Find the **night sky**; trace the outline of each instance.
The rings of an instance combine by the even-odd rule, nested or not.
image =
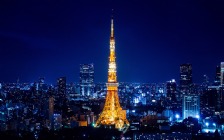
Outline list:
[[[207,74],[212,82],[214,79],[216,65],[219,65],[224,59],[224,0],[152,0],[69,0],[16,0],[0,0],[0,81],[7,82],[15,82],[19,78],[21,82],[32,82],[37,81],[39,77],[45,77],[45,82],[55,84],[58,77],[62,76],[66,76],[68,82],[79,82],[79,64],[86,63],[94,63],[95,71],[95,82],[106,82],[108,63],[110,27],[111,9],[114,8],[114,16],[118,79],[119,82],[165,82],[173,78],[179,81],[179,66],[183,63],[191,63],[193,68],[193,81],[197,83],[202,82],[203,75]]]

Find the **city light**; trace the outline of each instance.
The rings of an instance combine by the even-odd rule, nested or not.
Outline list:
[[[178,120],[180,118],[179,114],[176,114],[175,116]]]
[[[152,101],[153,103],[157,101],[153,99]]]
[[[106,9],[112,6],[117,7],[121,6],[110,3],[104,6],[97,4],[95,9],[87,7],[80,7],[79,3],[75,2],[76,12],[71,12],[74,8],[74,3],[63,3],[54,4],[52,8],[34,3],[30,5],[26,2],[15,7],[8,2],[1,13],[6,14],[3,18],[2,31],[0,29],[0,40],[1,51],[0,55],[2,64],[0,75],[0,135],[10,138],[19,139],[43,139],[48,138],[69,139],[120,139],[124,140],[131,139],[143,140],[164,139],[222,139],[224,135],[224,102],[223,98],[224,88],[224,62],[218,62],[224,49],[223,44],[222,24],[217,25],[208,23],[206,19],[216,19],[215,23],[224,18],[224,9],[219,2],[216,8],[214,3],[203,3],[203,9],[197,3],[182,3],[174,4],[169,1],[164,4],[159,2],[141,5],[142,2],[136,3],[140,6],[132,6],[128,3],[132,8],[121,10],[119,25],[125,26],[128,21],[124,22],[126,16],[144,24],[135,25],[136,30],[126,31],[118,36],[114,33],[114,13],[110,17],[110,36],[106,37],[106,22],[101,15],[106,16]],[[166,28],[178,24],[177,29],[181,28],[181,32],[167,33]],[[117,54],[115,39],[125,35],[126,40],[118,41],[118,51],[124,51]],[[202,28],[198,29],[202,22],[206,25]],[[163,12],[171,13],[164,16],[160,16]],[[59,16],[51,16],[50,20],[46,16],[54,14]],[[188,28],[194,22],[194,28]],[[108,50],[104,49],[105,44],[108,45]],[[141,17],[149,13],[147,18]],[[29,28],[22,30],[27,24]],[[190,62],[186,62],[187,58],[191,58]],[[136,9],[143,6],[144,10]],[[166,23],[166,19],[170,19],[170,22]],[[198,52],[202,52],[199,59]],[[104,10],[98,11],[101,6]],[[188,33],[197,33],[194,36]],[[31,13],[22,11],[29,11],[33,9]],[[207,9],[211,9],[209,15]],[[132,10],[137,14],[131,14]],[[202,18],[196,17],[202,14]],[[124,3],[114,2],[121,5]],[[92,2],[93,7],[96,2]],[[30,22],[26,22],[28,17]],[[19,24],[15,22],[19,19]],[[211,36],[209,31],[213,31]],[[213,71],[213,75],[208,73]],[[208,49],[208,46],[214,47]],[[173,31],[172,27],[169,31]]]
[[[196,118],[199,119],[201,117],[198,115],[196,115]]]

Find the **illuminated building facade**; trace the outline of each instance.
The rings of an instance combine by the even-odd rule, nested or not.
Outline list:
[[[175,96],[176,92],[176,89],[177,85],[175,80],[173,79],[169,81],[166,83],[167,98],[172,101],[176,101],[176,94]]]
[[[53,117],[54,130],[59,130],[62,126],[62,118],[61,114],[54,114]]]
[[[221,72],[220,74],[221,70],[219,65],[217,66],[216,67],[216,71],[214,84],[216,85],[214,86],[219,86],[221,83],[220,84],[221,80],[220,82],[221,74],[220,76]]]
[[[113,17],[111,20],[111,28],[110,45],[109,64],[108,74],[107,91],[106,99],[105,104],[103,110],[100,115],[97,121],[96,122],[95,127],[105,126],[106,127],[114,127],[119,130],[121,131],[125,131],[129,127],[129,123],[127,119],[126,118],[126,110],[122,110],[121,106],[120,105],[118,94],[118,85],[116,71],[116,64],[115,57],[116,59],[115,52],[115,41],[114,34],[113,21]]]
[[[200,114],[200,97],[197,95],[187,95],[183,96],[183,103],[182,107],[183,111],[182,109],[183,117],[182,115],[183,119],[190,117],[197,118],[199,118]]]
[[[201,102],[203,103],[203,107],[203,108],[202,108],[201,107],[201,111],[203,111],[202,109],[204,109],[204,108],[209,107],[210,112],[215,112],[216,109],[219,108],[220,103],[219,94],[220,87],[218,86],[208,86],[208,90],[206,90],[206,92],[202,95],[201,96]],[[204,107],[205,105],[207,106],[205,107]]]
[[[58,95],[61,97],[65,97],[66,93],[66,77],[60,77],[60,79],[59,77],[57,81],[58,91]]]
[[[190,87],[192,84],[192,65],[190,64],[184,64],[180,65],[180,90],[184,93],[189,93],[190,91]]]
[[[53,98],[55,98],[55,104],[57,104],[61,107],[57,109],[60,109],[58,110],[57,111],[61,110],[59,111],[63,111],[62,106],[66,105],[67,101],[66,92],[67,94],[66,89],[66,77],[61,77],[57,79],[57,95]]]
[[[221,70],[220,75],[220,85],[223,86],[224,86],[224,62],[221,62],[220,69]]]
[[[92,64],[80,64],[80,94],[83,96],[92,96],[94,92],[94,65]]]

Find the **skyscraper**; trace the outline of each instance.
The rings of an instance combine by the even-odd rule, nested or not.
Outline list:
[[[219,86],[221,83],[220,79],[221,77],[221,69],[219,65],[217,66],[216,67],[216,71],[215,78],[214,82],[215,86]]]
[[[176,94],[175,96],[176,90],[176,86],[177,88],[176,82],[173,78],[172,80],[167,82],[166,85],[167,95],[168,99],[172,101],[176,101]]]
[[[94,65],[92,64],[80,64],[80,94],[83,96],[92,96],[94,92]]]
[[[66,94],[66,77],[61,77],[57,79],[57,93],[55,97],[55,103],[59,105],[61,107],[62,107],[65,102],[67,101]],[[62,110],[60,111],[64,111],[66,110]],[[61,109],[63,108],[59,108]]]
[[[115,50],[115,46],[114,31],[113,22],[113,18],[112,16],[111,23],[111,28],[110,45],[109,64],[108,74],[107,91],[106,99],[103,110],[100,115],[95,125],[95,127],[104,126],[113,126],[117,129],[122,131],[126,131],[129,126],[129,123],[127,119],[126,118],[126,110],[122,110],[121,106],[120,105],[118,94],[118,85],[116,72],[116,64],[115,57],[116,59]]]
[[[215,113],[215,108],[217,111],[220,107],[220,101],[219,94],[220,96],[219,91],[220,90],[219,86],[208,86],[208,89],[204,91],[204,92],[201,96],[201,101],[203,109],[207,107],[208,107],[211,113],[214,111]],[[202,109],[201,111],[203,111]]]
[[[182,107],[183,119],[190,117],[199,118],[200,114],[200,99],[198,95],[184,95],[183,98],[183,103]]]
[[[223,86],[224,86],[224,62],[221,62],[220,67],[220,71],[221,69],[220,74],[220,85]]]
[[[60,79],[59,77],[57,81],[58,91],[58,95],[61,97],[65,97],[66,93],[66,77],[60,77]]]
[[[180,67],[180,88],[181,92],[185,93],[189,93],[190,91],[190,87],[192,84],[192,65],[190,64],[181,64]]]
[[[220,66],[216,66],[216,73],[214,83],[215,86],[213,86],[216,90],[218,94],[216,101],[215,99],[215,103],[217,106],[217,111],[219,111],[223,110],[224,106],[224,62],[222,62],[221,61]],[[212,96],[215,96],[215,94],[212,94]],[[212,98],[209,98],[209,100],[212,100]]]
[[[54,115],[53,117],[54,111],[54,98],[55,97],[51,96],[49,98],[49,117],[50,125],[50,129],[54,129]]]

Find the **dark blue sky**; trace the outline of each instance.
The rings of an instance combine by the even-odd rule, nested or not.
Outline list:
[[[129,82],[164,82],[172,78],[179,79],[179,65],[183,63],[192,63],[193,69],[193,81],[198,83],[202,81],[202,75],[207,74],[213,81],[215,72],[215,68],[224,58],[224,0],[200,0],[112,0],[52,0],[21,0],[17,1],[11,0],[1,0],[0,5],[0,81],[9,82],[15,82],[19,76],[21,82],[32,82],[37,80],[40,76],[45,78],[47,83],[56,83],[56,79],[61,76],[66,76],[69,82],[78,82],[79,78],[79,64],[84,63],[94,63],[95,67],[95,82],[106,82],[107,76],[109,45],[110,25],[111,9],[114,8],[116,49],[117,57],[118,77],[118,81]]]

